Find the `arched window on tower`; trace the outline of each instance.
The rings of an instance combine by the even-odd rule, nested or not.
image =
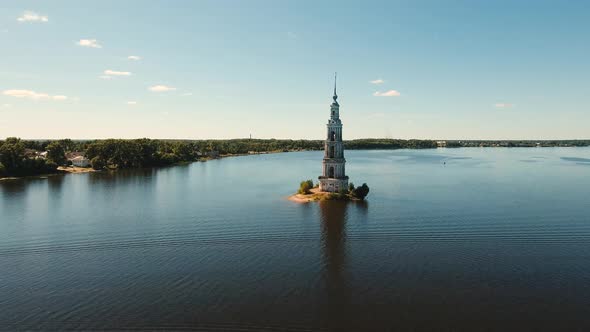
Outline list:
[[[334,158],[334,146],[330,146],[329,149],[329,158]]]
[[[335,141],[335,139],[336,135],[334,131],[332,131],[330,135],[330,139],[331,141]]]
[[[332,166],[330,166],[328,176],[330,178],[334,178],[334,167]]]

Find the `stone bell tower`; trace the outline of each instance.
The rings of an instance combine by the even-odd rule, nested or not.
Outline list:
[[[336,73],[335,78],[333,101],[331,105],[331,115],[327,125],[327,134],[324,146],[324,157],[322,163],[322,174],[319,178],[319,187],[321,191],[333,192],[337,192],[343,189],[348,189],[348,176],[345,175],[345,167],[344,148],[342,140],[342,124],[339,115],[339,105],[337,101],[336,86]]]

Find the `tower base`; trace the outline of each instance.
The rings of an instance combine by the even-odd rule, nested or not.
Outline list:
[[[320,176],[319,179],[319,187],[320,191],[329,192],[338,192],[342,189],[348,190],[348,177],[342,179],[336,178],[329,178]]]

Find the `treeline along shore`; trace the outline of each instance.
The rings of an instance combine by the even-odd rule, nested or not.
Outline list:
[[[266,153],[313,150],[323,150],[324,140],[245,139],[211,140],[177,140],[133,139],[75,140],[68,139],[56,140],[26,140],[12,137],[0,141],[0,177],[18,177],[65,172],[72,168],[84,168],[96,170],[151,167],[171,165],[184,162],[200,161],[227,156]],[[590,146],[590,140],[514,141],[453,141],[385,139],[356,139],[344,142],[346,149],[354,150],[365,149],[425,149],[441,147],[523,147],[546,146]]]

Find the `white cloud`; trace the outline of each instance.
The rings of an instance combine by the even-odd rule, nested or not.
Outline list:
[[[153,92],[163,92],[172,91],[176,90],[176,88],[163,85],[157,85],[150,87],[147,89]]]
[[[110,70],[105,70],[103,76],[130,76],[131,74],[131,72],[120,71]]]
[[[25,11],[22,16],[18,17],[16,21],[23,22],[48,22],[48,16],[39,14],[31,11]]]
[[[50,95],[46,93],[38,93],[34,91],[30,90],[23,90],[14,89],[8,90],[3,91],[3,95],[19,98],[24,98],[36,100],[53,100],[60,101],[67,100],[69,97],[62,95]]]
[[[400,96],[400,93],[398,91],[394,90],[390,90],[386,91],[383,92],[379,91],[378,91],[373,94],[373,96],[384,97],[395,97]]]
[[[182,96],[191,96],[194,94],[190,92],[187,93],[183,93]]]
[[[129,101],[128,100],[127,105],[137,105],[137,102],[135,101]]]
[[[98,42],[96,39],[81,39],[77,44],[80,46],[95,48],[102,48],[102,47]]]
[[[385,82],[384,80],[380,79],[375,79],[377,80],[368,81],[372,84],[381,84]]]
[[[7,103],[5,104],[3,104],[2,107],[5,108],[9,108],[13,105]]]
[[[515,105],[511,103],[496,103],[494,106],[499,109],[505,109],[514,107]]]
[[[127,59],[136,61],[141,60],[141,57],[133,55],[129,56],[128,55]]]

